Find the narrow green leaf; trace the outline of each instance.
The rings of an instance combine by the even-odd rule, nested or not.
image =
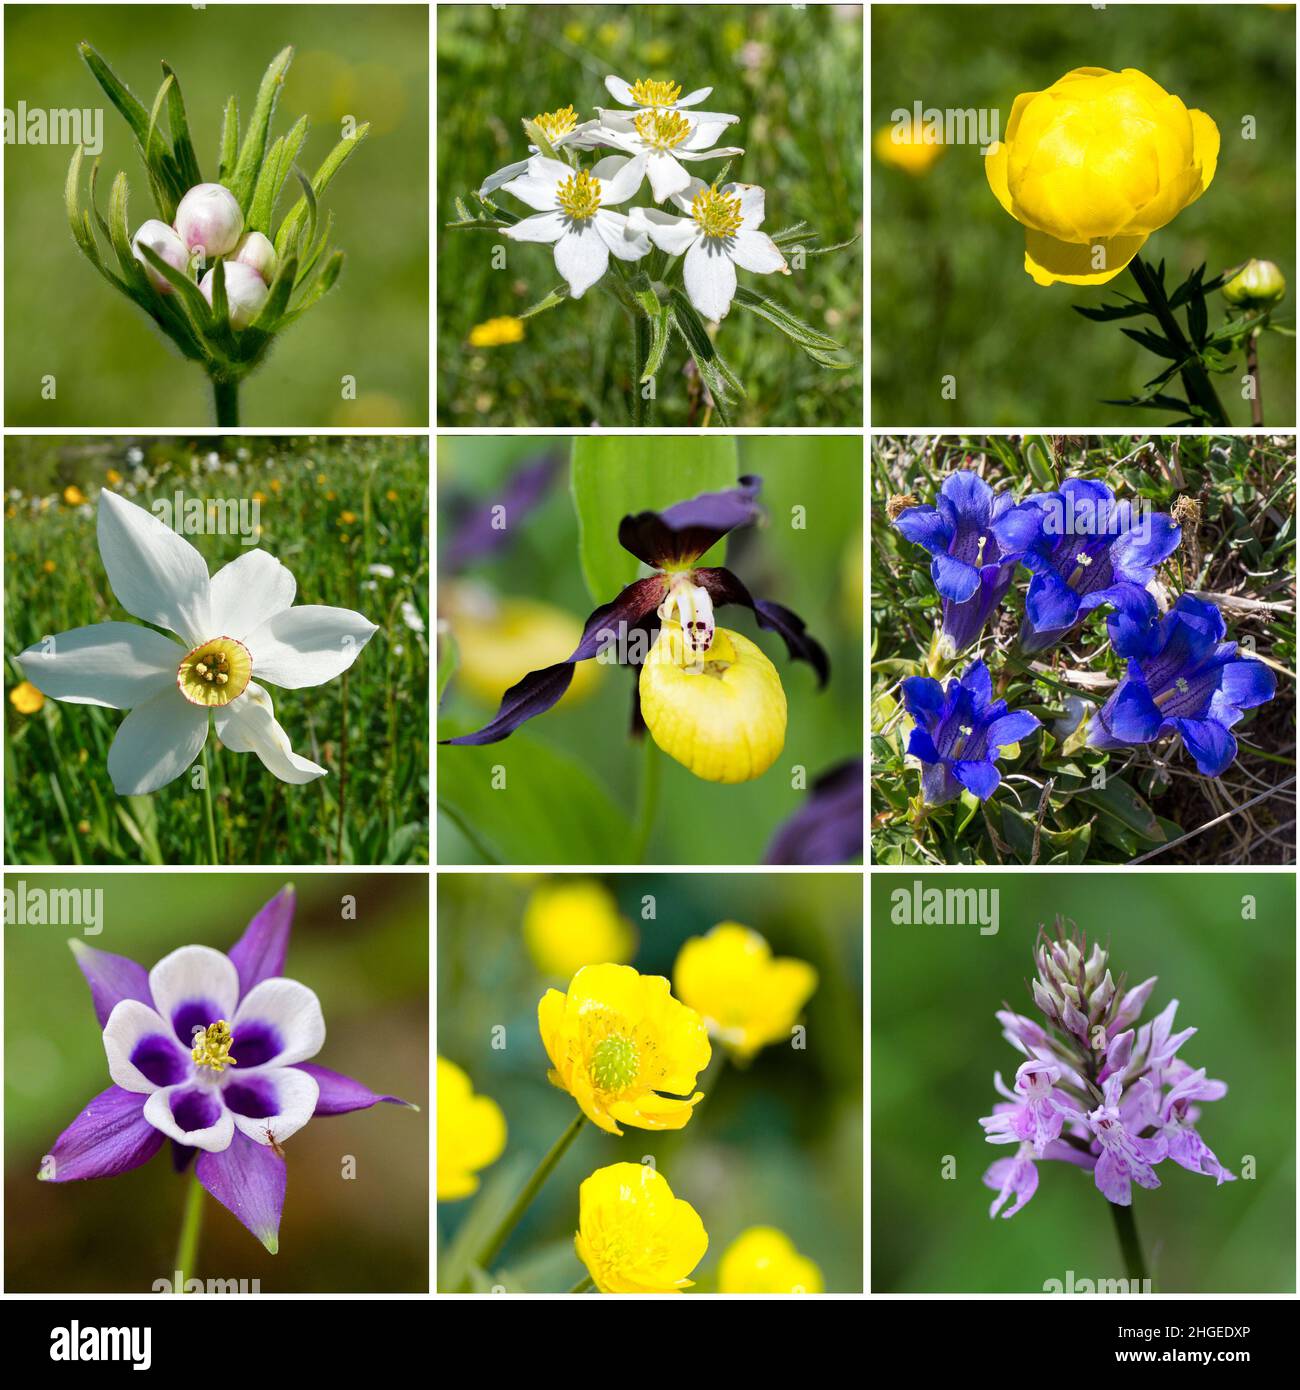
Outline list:
[[[662,304],[652,323],[652,339],[641,380],[642,384],[649,381],[659,372],[670,336],[672,324],[672,309],[670,304]]]
[[[74,237],[83,251],[90,255],[92,260],[97,260],[97,255],[84,244],[84,229],[79,203],[80,172],[84,153],[82,145],[78,145],[72,157],[65,183],[65,205],[68,218]]]
[[[111,233],[107,223],[103,216],[99,211],[97,199],[97,182],[101,159],[96,158],[91,167],[89,183],[89,197],[90,209],[93,215],[95,223],[104,239],[111,243]]]
[[[302,285],[308,281],[330,239],[334,221],[334,215],[331,210],[327,216],[324,230],[314,246],[300,262],[298,271],[297,284]]]
[[[176,289],[196,337],[205,342],[212,323],[212,315],[207,302],[193,281],[166,262],[148,246],[141,242],[140,251],[149,264]]]
[[[296,257],[288,257],[279,265],[267,299],[250,327],[268,332],[274,331],[274,326],[285,313],[296,278],[298,263]]]
[[[155,171],[156,177],[165,182],[169,176],[168,162],[170,155],[170,148],[167,140],[159,126],[159,122],[163,106],[174,83],[173,77],[169,73],[163,79],[150,111],[148,128],[143,147],[146,164]]]
[[[367,135],[370,126],[366,123],[359,127],[353,136],[339,142],[322,163],[311,181],[314,194],[318,199],[342,166]],[[301,198],[294,206],[284,220],[275,239],[276,254],[281,254],[291,238],[296,236],[298,223],[307,211],[307,199]]]
[[[132,252],[128,213],[128,183],[126,173],[119,171],[114,180],[110,195],[109,210],[109,237],[124,275],[142,291],[152,290],[142,267]]]
[[[295,169],[294,172],[304,190],[303,199],[307,206],[307,222],[305,228],[301,224],[297,239],[298,249],[309,245],[314,237],[319,211],[315,191],[310,181],[300,169]]]
[[[79,44],[79,53],[110,101],[128,122],[137,140],[143,148],[147,142],[149,125],[149,115],[143,105],[117,77],[102,57],[85,41]]]
[[[164,73],[171,81],[168,98],[169,125],[175,162],[187,190],[203,181],[195,150],[189,129],[185,105],[179,82],[169,64],[164,61],[162,67]]]
[[[232,175],[237,154],[239,121],[237,99],[232,95],[228,100],[224,113],[218,172],[218,182],[228,185]]]
[[[261,168],[266,148],[269,127],[285,76],[293,57],[293,46],[287,46],[272,59],[263,77],[229,186],[244,212],[248,214],[258,174]]]
[[[515,317],[523,320],[559,305],[567,300],[569,296],[569,290],[567,284],[561,284],[551,291],[546,297]]]
[[[733,302],[772,324],[803,348],[814,347],[826,352],[841,350],[841,345],[834,339],[800,320],[772,299],[743,287],[738,287]]]
[[[293,323],[325,295],[333,286],[339,277],[344,261],[343,251],[335,251],[330,256],[314,281],[307,287],[298,303],[286,313],[276,326],[277,332]]]
[[[285,137],[278,137],[267,152],[259,173],[245,223],[245,230],[268,234],[274,197],[279,186],[278,175],[285,144]]]
[[[711,362],[716,355],[716,350],[704,324],[697,311],[680,289],[674,288],[669,291],[677,325],[691,348],[693,355]]]
[[[230,314],[225,279],[224,260],[218,259],[213,268],[212,319],[217,330],[230,328]]]

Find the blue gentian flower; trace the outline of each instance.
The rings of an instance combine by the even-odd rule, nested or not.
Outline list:
[[[1020,644],[1025,653],[1038,653],[1058,644],[1091,609],[1105,602],[1139,620],[1154,615],[1155,606],[1146,589],[1157,568],[1180,544],[1181,528],[1168,514],[1136,509],[1130,501],[1117,501],[1104,482],[1070,478],[1055,492],[1029,496],[1024,504],[1037,509],[1040,523],[1037,537],[1024,549],[1023,562],[1033,573],[1027,595]]]
[[[943,600],[940,655],[949,660],[976,641],[1010,586],[1015,569],[1025,549],[1040,535],[1040,515],[1038,509],[1016,504],[1010,492],[996,494],[974,471],[966,470],[951,473],[941,486],[937,506],[921,505],[908,508],[895,517],[894,525],[909,540],[924,547],[932,555],[931,578]]]
[[[1128,660],[1128,675],[1092,720],[1088,735],[1089,746],[1106,749],[1150,743],[1163,736],[1179,733],[1203,776],[1220,776],[1236,757],[1237,744],[1229,729],[1241,719],[1244,710],[1268,702],[1275,693],[1275,675],[1262,661],[1239,656],[1237,642],[1223,642],[1227,625],[1216,605],[1184,593],[1165,616],[1138,622],[1123,614],[1114,614],[1107,625],[1115,652]]]
[[[909,677],[902,682],[903,703],[915,721],[907,751],[922,762],[922,790],[926,804],[936,807],[958,797],[964,787],[985,802],[1000,785],[1001,775],[995,763],[1006,747],[1016,744],[1040,726],[1039,719],[1025,711],[1008,711],[1006,700],[991,701],[992,682],[983,660],[972,663],[960,679],[949,680],[946,691],[939,681],[926,677]]]

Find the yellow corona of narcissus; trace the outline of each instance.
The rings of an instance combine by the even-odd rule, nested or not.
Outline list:
[[[703,937],[690,938],[680,950],[674,969],[674,988],[683,1002],[702,1016],[711,1035],[724,1045],[736,1060],[745,1062],[767,1044],[788,1040],[795,1022],[818,984],[817,971],[804,960],[773,957],[768,942],[757,932],[730,921],[715,927]]]
[[[524,910],[523,928],[525,943],[536,965],[543,974],[568,979],[587,964],[627,962],[635,950],[636,932],[620,911],[611,891],[595,880],[563,878],[544,883],[533,892]]]
[[[668,620],[642,666],[639,682],[641,714],[658,747],[703,780],[735,784],[761,776],[783,750],[787,720],[787,703],[778,672],[760,648],[739,633],[720,627],[714,629],[710,648],[699,654],[684,643],[680,623]]]
[[[490,1097],[474,1095],[470,1079],[462,1069],[444,1058],[437,1058],[437,1200],[456,1200],[473,1194],[479,1186],[478,1171],[496,1161],[504,1150],[506,1141],[506,1122],[500,1107]]]
[[[1190,108],[1138,69],[1079,68],[1067,73],[1046,90],[1017,95],[1006,126],[1005,139],[991,147],[984,161],[989,184],[1004,209],[1026,227],[1025,269],[1037,283],[1101,284],[1121,273],[1150,236],[1203,194],[1214,176],[1219,148],[1219,129],[1207,113]]]
[[[550,989],[538,1003],[539,1032],[552,1065],[549,1080],[572,1096],[589,1120],[609,1133],[621,1135],[620,1123],[648,1130],[682,1129],[703,1094],[694,1091],[697,1076],[710,1062],[711,1050],[705,1025],[696,1013],[672,997],[667,978],[641,975],[631,967],[612,964],[586,966],[575,974],[566,993]]]
[[[819,1294],[825,1290],[822,1272],[813,1261],[799,1254],[791,1239],[777,1228],[761,1226],[747,1229],[732,1242],[723,1255],[719,1268],[719,1292],[742,1294],[783,1294],[798,1293]]]
[[[613,1294],[674,1294],[693,1285],[689,1277],[708,1250],[708,1235],[697,1212],[685,1200],[675,1197],[666,1179],[650,1165],[619,1163],[597,1170],[580,1185],[579,1230],[575,1238],[575,1248],[599,1292]]]

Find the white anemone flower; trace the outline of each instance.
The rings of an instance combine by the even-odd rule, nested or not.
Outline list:
[[[537,155],[529,160],[526,173],[504,185],[505,190],[536,210],[536,214],[504,228],[504,235],[518,241],[555,244],[555,265],[576,300],[606,273],[610,252],[622,260],[636,261],[649,252],[649,241],[644,233],[632,231],[626,215],[610,210],[612,205],[623,203],[639,190],[645,174],[645,159],[607,156],[589,170],[577,170],[560,161]]]
[[[692,175],[682,162],[742,155],[742,147],[710,147],[737,117],[647,109],[632,114],[599,108],[603,124],[600,132],[606,143],[631,155],[645,157],[646,170],[655,201],[661,203],[690,186]]]
[[[606,143],[597,133],[602,122],[594,118],[580,123],[572,105],[547,113],[540,113],[533,117],[533,123],[542,130],[553,150],[568,148],[588,150]],[[491,174],[479,188],[479,195],[485,198],[512,179],[527,172],[528,159],[507,165]],[[539,153],[538,146],[529,144],[530,156]]]
[[[378,628],[358,612],[335,607],[293,604],[297,581],[277,559],[261,549],[249,550],[211,576],[199,551],[150,512],[104,489],[99,498],[98,543],[109,584],[123,609],[152,627],[112,621],[75,629],[35,643],[16,658],[28,679],[47,696],[67,702],[129,710],[112,743],[107,762],[115,790],[121,795],[150,794],[183,774],[199,754],[208,736],[210,713],[220,741],[233,752],[252,752],[280,780],[301,785],[326,775],[326,770],[293,752],[266,690],[252,677],[292,690],[322,684],[346,671]]]
[[[672,201],[689,215],[681,219],[658,209],[634,208],[628,217],[633,228],[645,233],[656,246],[672,255],[684,255],[684,285],[691,303],[704,317],[718,322],[727,315],[736,290],[736,267],[756,273],[791,273],[778,247],[766,233],[758,230],[764,219],[764,189],[755,185],[729,183],[719,188],[694,178],[684,192],[673,195]]]
[[[697,89],[683,96],[680,85],[673,82],[641,79],[631,85],[619,77],[611,75],[605,78],[605,86],[613,98],[626,108],[646,110],[680,110],[695,107],[713,92],[712,86]],[[725,125],[738,121],[739,116],[704,112],[691,112],[698,118],[720,121]]]

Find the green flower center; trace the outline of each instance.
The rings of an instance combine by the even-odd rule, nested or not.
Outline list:
[[[591,1074],[600,1090],[608,1092],[619,1092],[629,1087],[638,1075],[640,1061],[639,1052],[634,1039],[615,1034],[604,1037],[592,1053]]]

